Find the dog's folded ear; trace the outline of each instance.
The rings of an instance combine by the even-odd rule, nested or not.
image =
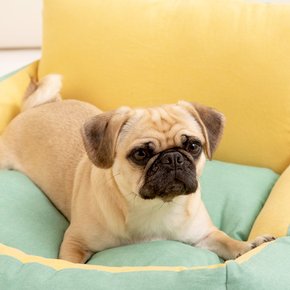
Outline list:
[[[89,158],[97,167],[104,168],[108,168],[112,167],[115,158],[116,150],[116,145],[118,136],[123,126],[129,118],[129,113],[130,109],[124,109],[103,113],[93,117],[87,121],[81,129],[85,149],[86,149]]]
[[[212,155],[220,141],[223,133],[225,118],[223,114],[219,112],[214,109],[200,104],[182,101],[178,103],[186,108],[193,116],[200,125],[204,135],[206,142],[206,154],[209,159],[212,159]]]

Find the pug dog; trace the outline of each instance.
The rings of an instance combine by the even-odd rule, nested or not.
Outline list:
[[[134,109],[126,107],[103,113],[93,105],[75,100],[61,100],[60,91],[62,83],[60,75],[48,75],[39,83],[32,82],[24,99],[21,113],[12,120],[0,138],[0,168],[14,169],[22,172],[38,185],[52,202],[70,222],[60,247],[59,258],[78,263],[85,263],[93,253],[114,247],[151,240],[175,240],[212,251],[225,260],[234,259],[261,244],[275,238],[268,235],[258,237],[253,241],[242,241],[234,240],[214,226],[201,199],[200,178],[206,159],[211,159],[223,133],[224,116],[215,110],[205,106],[184,101],[152,108],[140,108]]]

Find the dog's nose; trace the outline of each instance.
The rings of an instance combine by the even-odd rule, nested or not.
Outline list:
[[[183,164],[184,162],[184,158],[182,154],[178,152],[174,151],[176,152],[168,152],[164,153],[162,157],[161,158],[160,162],[165,165],[166,165],[171,168],[174,168]]]

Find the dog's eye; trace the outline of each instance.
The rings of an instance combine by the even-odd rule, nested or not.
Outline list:
[[[190,153],[195,156],[197,156],[201,153],[202,149],[202,145],[201,145],[200,141],[196,140],[187,140],[184,145],[185,145],[185,149]]]
[[[146,158],[148,154],[147,150],[145,149],[139,149],[135,151],[133,155],[134,158],[138,161],[140,161]]]
[[[149,148],[141,148],[135,149],[129,154],[129,158],[135,163],[141,166],[142,166],[146,165],[150,158],[154,155],[153,153],[153,149]]]

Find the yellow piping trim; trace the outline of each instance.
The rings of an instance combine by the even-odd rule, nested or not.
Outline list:
[[[97,265],[78,264],[69,262],[64,260],[56,259],[51,259],[45,258],[38,256],[28,255],[21,251],[17,249],[0,244],[0,255],[3,255],[12,257],[24,264],[33,263],[38,263],[52,268],[57,271],[67,269],[95,270],[114,273],[118,273],[148,271],[160,271],[179,272],[183,271],[192,270],[211,269],[220,268],[225,266],[225,264],[218,264],[207,266],[202,266],[186,267],[180,266],[176,267],[164,266],[151,266],[119,267],[113,267]]]
[[[57,271],[68,269],[92,270],[96,270],[105,272],[118,273],[138,272],[151,271],[161,271],[176,272],[209,269],[214,269],[221,268],[226,266],[227,262],[223,264],[218,264],[206,266],[197,266],[189,267],[179,266],[175,267],[171,266],[146,266],[124,267],[113,267],[97,265],[78,264],[69,262],[64,260],[56,259],[50,259],[38,256],[28,255],[21,251],[17,249],[0,244],[0,255],[5,256],[9,256],[16,259],[24,264],[33,263],[38,263],[45,266],[52,268]],[[238,264],[242,264],[261,251],[273,242],[271,242],[262,245],[255,249],[254,249],[240,257],[235,260]]]
[[[257,254],[267,247],[268,245],[273,243],[276,241],[273,241],[265,243],[254,249],[244,254],[238,258],[234,260],[239,264],[241,264],[248,261],[249,259]]]

